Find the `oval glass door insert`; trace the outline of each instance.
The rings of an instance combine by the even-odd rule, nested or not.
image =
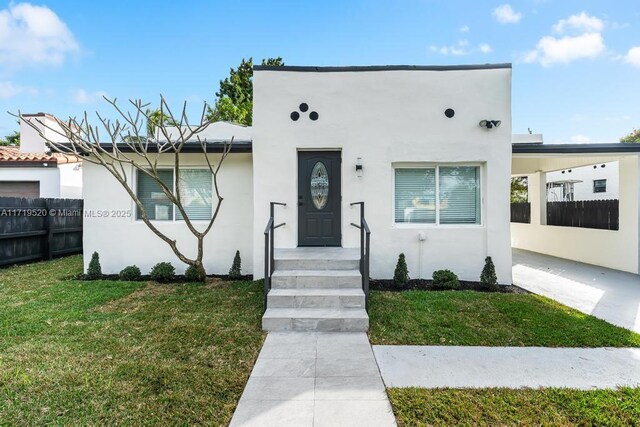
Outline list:
[[[328,202],[329,188],[329,179],[327,170],[325,166],[322,162],[317,162],[312,169],[310,182],[311,198],[316,209],[320,210],[324,208]]]

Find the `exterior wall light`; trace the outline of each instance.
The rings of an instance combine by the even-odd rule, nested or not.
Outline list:
[[[355,168],[357,177],[362,177],[363,175],[363,171],[362,158],[357,156]]]
[[[490,129],[494,127],[496,127],[496,128],[500,126],[501,122],[500,120],[482,120],[479,122],[479,126],[485,128]]]

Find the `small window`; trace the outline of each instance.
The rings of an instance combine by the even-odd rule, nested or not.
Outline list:
[[[157,181],[142,171],[137,171],[137,195],[144,207],[145,212],[150,220],[163,221],[168,221],[173,220],[173,205],[165,194]],[[158,171],[161,180],[169,189],[173,189],[173,170],[162,170]],[[138,206],[137,213],[137,218],[142,218],[142,212]]]
[[[212,174],[210,170],[206,169],[180,169],[179,178],[179,187],[182,204],[189,219],[192,220],[207,220],[211,219],[212,213]],[[176,220],[184,220],[179,210],[176,210]]]
[[[395,204],[394,209],[395,223],[444,224],[480,224],[481,201],[480,186],[480,168],[476,166],[438,166],[427,168],[395,168]]]
[[[596,193],[603,193],[607,191],[606,189],[607,181],[606,179],[601,179],[597,180],[593,180],[593,192]]]

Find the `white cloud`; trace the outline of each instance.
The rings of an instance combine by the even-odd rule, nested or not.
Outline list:
[[[601,19],[588,15],[585,11],[560,20],[553,26],[553,30],[559,36],[545,36],[540,39],[534,49],[526,53],[523,57],[524,62],[532,63],[537,62],[546,67],[557,63],[566,64],[578,59],[592,59],[604,53],[606,49],[603,37],[601,33],[604,28],[604,23]]]
[[[468,33],[470,30],[469,26],[465,25],[461,27],[460,26],[459,31],[464,33]]]
[[[598,33],[586,33],[578,36],[567,36],[560,38],[556,38],[552,36],[546,36],[540,39],[535,49],[525,54],[523,61],[529,63],[538,62],[546,67],[558,63],[567,64],[575,60],[582,59],[591,59],[597,57],[605,51],[605,45],[602,35]]]
[[[619,116],[605,116],[604,119],[605,121],[614,122],[618,122],[629,121],[633,118],[629,115],[621,115]]]
[[[509,24],[518,23],[522,17],[522,13],[517,12],[512,8],[510,4],[504,4],[494,9],[493,14],[494,18],[500,23],[505,24]]]
[[[0,99],[8,99],[23,93],[25,93],[31,96],[36,96],[38,93],[37,89],[32,87],[20,86],[16,85],[9,81],[0,82]]]
[[[625,57],[625,62],[626,62],[637,67],[640,67],[640,46],[637,46],[630,49]]]
[[[79,46],[75,38],[64,22],[50,9],[45,6],[36,6],[29,3],[10,3],[7,9],[0,10],[0,64],[6,67],[19,67],[42,64],[47,65],[59,65],[63,63],[66,57],[79,51]]]
[[[587,136],[579,134],[570,137],[570,141],[573,143],[587,143],[591,142],[591,138]]]
[[[478,52],[485,53],[489,53],[493,50],[490,45],[486,43],[483,43],[475,47],[470,46],[469,40],[458,40],[457,44],[449,46],[438,46],[434,45],[430,46],[430,51],[438,53],[443,55],[462,56],[467,55]]]
[[[483,53],[488,54],[486,53],[491,53],[493,49],[492,48],[489,44],[485,43],[479,45],[479,50]]]
[[[562,19],[552,27],[554,31],[561,34],[568,30],[574,30],[579,32],[598,33],[602,32],[605,23],[600,19],[594,16],[590,16],[584,11],[579,14],[575,14],[566,19]]]
[[[108,97],[107,93],[103,91],[89,92],[83,89],[79,88],[72,91],[71,96],[74,103],[81,104],[93,104],[103,99],[103,97]]]

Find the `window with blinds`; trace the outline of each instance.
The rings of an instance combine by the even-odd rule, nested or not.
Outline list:
[[[436,168],[403,168],[395,170],[395,223],[436,223]]]
[[[189,219],[192,220],[210,220],[212,215],[212,174],[210,170],[206,169],[180,169],[179,178],[179,186],[182,204]],[[176,209],[176,219],[180,221],[184,219],[180,212]]]
[[[439,219],[441,224],[480,224],[480,185],[479,168],[471,166],[461,166],[459,167],[439,167]]]
[[[159,183],[144,172],[137,171],[137,195],[144,207],[145,212],[150,220],[173,220],[173,205],[166,196],[161,188]],[[161,180],[168,188],[173,189],[173,170],[159,170],[159,175]],[[137,213],[137,218],[142,218],[141,210],[138,206]]]
[[[394,209],[395,223],[442,224],[480,224],[481,201],[480,184],[480,168],[476,166],[438,166],[427,168],[395,168],[395,205]]]

